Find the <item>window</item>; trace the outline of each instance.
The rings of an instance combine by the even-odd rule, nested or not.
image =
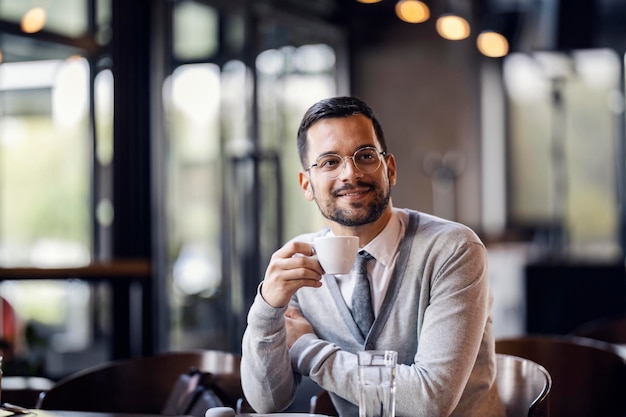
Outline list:
[[[537,241],[549,250],[566,251],[585,257],[593,256],[611,259],[619,254],[617,222],[619,218],[616,191],[616,156],[617,118],[622,116],[623,98],[619,91],[620,59],[614,52],[607,50],[576,51],[569,55],[559,53],[513,54],[506,58],[504,65],[505,84],[511,108],[510,177],[510,214],[512,223],[535,228]]]
[[[6,62],[0,66],[0,100],[2,111],[0,126],[0,263],[4,267],[28,267],[49,268],[87,265],[91,260],[92,248],[90,189],[91,136],[89,126],[89,66],[84,58],[69,53],[67,58]],[[57,368],[60,355],[93,349],[92,321],[95,317],[89,302],[92,298],[90,286],[86,282],[71,281],[5,281],[0,284],[0,295],[16,310],[22,332],[15,336],[16,361],[6,361],[5,372],[10,373],[24,367],[43,367],[35,372],[62,375],[68,370]]]
[[[12,334],[3,327],[1,337],[11,345],[3,348],[5,374],[40,375],[56,378],[110,358],[109,289],[104,285],[85,282],[70,274],[59,279],[44,279],[35,271],[60,270],[83,267],[94,261],[97,244],[93,230],[93,181],[94,139],[92,123],[92,67],[87,57],[93,57],[95,41],[89,37],[88,12],[96,9],[96,25],[103,36],[109,27],[110,5],[108,0],[97,0],[95,8],[84,0],[64,0],[38,5],[28,2],[1,2],[0,19],[5,25],[0,33],[1,64],[0,69],[0,266],[12,272],[0,282],[0,295],[15,320]],[[35,37],[11,26],[32,14],[34,9],[42,19]],[[106,35],[99,40],[106,44]],[[97,92],[101,103],[104,96]],[[82,39],[78,48],[76,38]]]

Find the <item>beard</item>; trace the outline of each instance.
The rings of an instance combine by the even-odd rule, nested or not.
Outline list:
[[[317,198],[314,187],[313,192],[315,197],[315,201],[322,215],[327,219],[345,226],[359,226],[371,223],[378,220],[389,204],[390,198],[390,188],[382,188],[370,183],[357,182],[357,185],[361,187],[369,187],[375,192],[374,199],[370,204],[366,205],[362,203],[354,203],[348,208],[340,208],[336,206],[335,201],[338,193],[353,187],[345,187],[339,190],[333,191],[330,198],[322,202]]]

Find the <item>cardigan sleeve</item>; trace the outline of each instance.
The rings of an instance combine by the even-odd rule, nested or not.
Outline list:
[[[248,324],[243,336],[242,345],[241,376],[242,388],[247,401],[257,413],[268,413],[281,411],[289,406],[293,400],[299,377],[293,374],[286,341],[286,334],[284,322],[284,314],[287,307],[275,308],[266,303],[258,290],[257,294],[248,314]]]

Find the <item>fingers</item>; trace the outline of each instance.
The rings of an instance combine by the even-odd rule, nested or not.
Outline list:
[[[301,278],[311,278],[313,272],[313,276],[322,275],[324,272],[315,254],[314,248],[311,244],[304,242],[290,242],[281,248],[272,255],[268,269],[283,271],[290,271],[295,274],[292,278],[296,279]]]
[[[284,315],[289,318],[291,319],[295,319],[304,318],[304,317],[298,308],[291,306],[286,310]]]
[[[300,255],[309,257],[315,255],[314,247],[310,244],[305,242],[293,241],[288,243],[274,253],[273,257],[277,256],[281,258],[289,258],[295,255]]]
[[[281,248],[273,254],[267,269],[261,290],[263,298],[271,305],[275,307],[281,307],[288,304],[289,301],[298,289],[304,287],[320,287],[323,270],[317,258],[311,256],[314,251],[312,245],[304,242],[290,242]]]
[[[302,335],[310,333],[315,333],[309,321],[301,314],[300,310],[294,307],[288,307],[285,313],[285,325],[287,337],[287,344],[290,349],[297,339],[301,337]]]

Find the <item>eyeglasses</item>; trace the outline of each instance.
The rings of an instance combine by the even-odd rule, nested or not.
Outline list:
[[[385,151],[380,152],[374,147],[366,147],[358,150],[351,156],[342,157],[336,154],[328,154],[320,156],[315,163],[308,167],[306,171],[316,168],[321,176],[328,180],[333,180],[338,178],[342,173],[345,167],[346,160],[350,159],[353,161],[355,168],[364,173],[374,173],[380,166],[382,161],[382,157],[387,156]]]

